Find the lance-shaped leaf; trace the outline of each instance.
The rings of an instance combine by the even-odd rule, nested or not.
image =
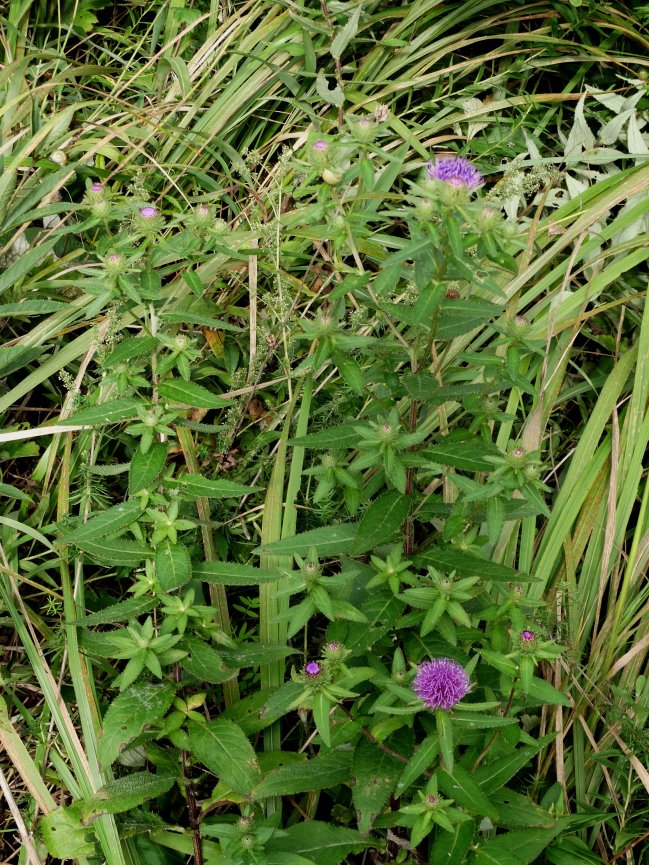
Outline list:
[[[261,777],[261,771],[254,750],[242,730],[230,720],[217,719],[202,725],[191,723],[189,730],[190,747],[195,756],[211,771],[218,775],[233,791],[242,795],[248,795]]]

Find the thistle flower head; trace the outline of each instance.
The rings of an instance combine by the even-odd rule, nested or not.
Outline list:
[[[428,162],[426,169],[426,176],[431,180],[437,180],[455,187],[463,187],[470,191],[475,190],[483,184],[483,179],[480,171],[476,168],[464,157],[449,157],[441,158],[437,157],[434,162]]]
[[[104,190],[104,185],[100,182],[93,182],[90,188],[91,192],[98,194],[102,193]]]
[[[325,152],[328,148],[327,142],[321,139],[317,139],[319,140],[314,141],[312,145],[312,149],[317,152]]]
[[[469,678],[462,666],[453,660],[446,658],[441,658],[420,664],[413,683],[413,688],[418,697],[424,701],[431,710],[441,709],[450,710],[468,693],[470,685]]]
[[[536,636],[534,632],[526,629],[520,633],[520,638],[523,643],[529,644],[535,640]]]
[[[320,672],[320,664],[314,661],[313,661],[306,664],[305,668],[305,672],[308,676],[313,677],[317,676]]]
[[[156,207],[150,206],[146,206],[141,208],[139,212],[141,217],[146,220],[153,219],[159,214]]]

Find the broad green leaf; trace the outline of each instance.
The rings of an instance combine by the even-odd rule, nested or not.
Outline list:
[[[330,53],[335,59],[339,60],[347,46],[357,33],[360,17],[362,10],[362,4],[358,4],[353,10],[350,16],[344,26],[337,30],[330,47]]]
[[[232,405],[232,401],[224,399],[195,382],[187,382],[181,379],[168,379],[160,384],[158,389],[161,396],[171,401],[196,408],[219,408]]]
[[[345,449],[356,445],[360,442],[361,437],[357,431],[358,422],[342,424],[329,429],[309,434],[305,436],[291,440],[290,444],[307,448],[316,449],[334,450]]]
[[[154,442],[144,454],[138,447],[131,461],[128,482],[129,494],[133,495],[143,489],[151,487],[157,479],[165,466],[167,455],[167,445],[160,442]]]
[[[497,581],[504,581],[516,583],[530,581],[534,579],[522,572],[503,565],[462,552],[451,546],[433,546],[414,556],[415,564],[424,566],[430,565],[443,571],[456,571],[459,576],[480,576],[483,580]]]
[[[50,254],[59,239],[58,235],[46,240],[39,241],[38,245],[28,250],[6,268],[0,276],[0,295],[4,293],[8,288],[18,289],[21,281],[24,276]]]
[[[526,705],[541,705],[545,704],[556,705],[561,705],[566,707],[570,707],[571,703],[567,696],[546,681],[537,677],[533,677],[524,696]]]
[[[248,586],[259,585],[263,583],[278,581],[279,577],[277,573],[262,570],[253,566],[229,562],[216,561],[200,563],[194,566],[194,577],[209,583],[227,585]]]
[[[135,521],[142,511],[142,507],[138,501],[127,501],[106,510],[93,517],[84,524],[69,532],[63,533],[64,541],[81,546],[88,540],[93,541],[116,534]]]
[[[429,861],[441,865],[463,865],[466,854],[473,840],[475,829],[475,821],[463,821],[455,826],[453,833],[445,831],[440,832],[432,846]]]
[[[215,318],[208,315],[187,311],[168,311],[161,313],[160,317],[163,321],[176,322],[184,324],[192,324],[208,328],[212,330],[223,330],[237,332],[243,332],[242,328],[221,319]]]
[[[437,735],[429,736],[422,742],[417,747],[408,763],[403,770],[396,786],[395,795],[398,797],[431,766],[439,752],[439,741]]]
[[[540,807],[532,802],[529,797],[504,787],[496,791],[490,792],[489,798],[493,806],[497,809],[498,815],[497,823],[510,829],[531,827],[546,828],[551,828],[555,822],[550,814]]]
[[[0,374],[5,377],[20,369],[39,356],[42,361],[43,347],[25,347],[18,345],[0,348]]]
[[[45,845],[50,856],[59,859],[76,859],[80,857],[93,856],[95,851],[95,836],[93,830],[81,822],[82,814],[82,803],[78,802],[67,807],[58,808],[40,819],[38,826],[38,832]]]
[[[157,345],[157,340],[152,337],[128,337],[121,341],[106,357],[102,363],[104,368],[110,370],[117,364],[145,355],[150,355]]]
[[[122,750],[147,727],[162,719],[173,702],[175,689],[171,682],[159,683],[141,682],[133,685],[114,699],[107,711],[102,723],[102,732],[98,740],[97,754],[101,763],[106,769],[112,764]]]
[[[67,419],[67,423],[93,426],[118,422],[136,417],[138,407],[142,406],[142,400],[132,397],[126,397],[121,399],[106,402],[96,406],[81,409]]]
[[[298,650],[290,647],[252,642],[250,643],[238,643],[235,648],[221,648],[220,652],[225,663],[231,666],[244,667],[254,666],[271,661],[278,661],[298,652]]]
[[[290,795],[329,788],[349,781],[352,771],[353,751],[339,749],[317,756],[299,764],[288,765],[268,773],[253,791],[254,798],[258,800],[274,796]]]
[[[356,782],[352,788],[352,800],[358,815],[358,829],[361,834],[366,835],[370,830],[375,819],[387,804],[402,771],[402,764],[385,751],[362,736],[354,751],[353,767],[352,772]]]
[[[473,297],[472,298],[460,299],[445,303],[438,320],[435,335],[437,339],[446,340],[461,336],[485,323],[490,319],[502,314],[503,308],[481,298]]]
[[[393,489],[384,493],[371,503],[358,526],[358,532],[350,553],[354,555],[360,555],[384,543],[389,542],[393,535],[399,530],[406,518],[412,503],[412,496],[401,494]]]
[[[90,614],[77,620],[74,624],[84,627],[128,621],[135,618],[150,610],[159,603],[155,598],[141,596],[143,597],[133,597]]]
[[[0,317],[4,317],[19,316],[23,315],[27,316],[51,313],[67,308],[69,304],[58,301],[46,300],[27,300],[21,302],[4,304],[0,305]]]
[[[498,811],[491,803],[485,794],[467,771],[456,765],[451,772],[441,769],[437,773],[437,779],[439,787],[446,797],[453,800],[471,815],[481,817],[488,817],[494,821],[498,821]]]
[[[191,750],[200,761],[229,785],[230,789],[242,795],[249,795],[262,776],[255,753],[248,739],[240,728],[231,720],[217,719],[202,725],[191,722],[189,728],[189,737]]]
[[[237,669],[226,665],[220,654],[213,648],[202,640],[193,636],[186,637],[181,646],[189,652],[188,656],[180,660],[181,667],[199,680],[213,684],[221,684],[235,678],[237,674]]]
[[[300,683],[289,681],[277,688],[268,688],[256,691],[234,704],[223,712],[221,717],[232,720],[239,725],[246,735],[253,735],[287,714],[297,698],[303,691],[303,687]]]
[[[547,829],[531,829],[511,831],[486,842],[477,849],[471,861],[472,865],[492,865],[496,862],[507,865],[510,861],[530,865],[545,849],[562,829],[560,825]]]
[[[95,541],[87,540],[76,544],[86,553],[103,564],[115,566],[135,567],[145,560],[154,556],[155,552],[153,548],[143,543],[126,539],[120,537]]]
[[[210,498],[222,498],[239,497],[249,494],[254,491],[254,488],[239,484],[226,480],[211,480],[206,478],[199,474],[184,474],[174,479],[173,484],[180,484],[181,492],[194,496],[200,496]]]
[[[163,591],[167,592],[176,590],[188,582],[192,575],[191,561],[188,549],[183,544],[172,544],[168,540],[156,548],[155,571],[158,582]]]
[[[488,715],[470,711],[463,711],[459,709],[452,712],[451,718],[454,724],[458,724],[461,728],[474,730],[481,729],[487,729],[511,726],[518,724],[518,719],[514,717],[505,717],[498,715]]]
[[[289,827],[282,837],[272,837],[265,847],[269,853],[293,853],[304,856],[320,865],[339,865],[350,853],[360,853],[371,842],[362,838],[358,832],[348,828],[314,820],[297,823]],[[278,859],[278,864],[283,860]]]
[[[423,456],[435,463],[460,469],[467,472],[482,471],[493,471],[494,464],[485,459],[485,455],[492,453],[496,455],[500,452],[495,448],[489,448],[483,441],[479,443],[463,442],[449,442],[429,448],[422,452]]]
[[[351,552],[357,532],[357,523],[341,523],[304,532],[272,543],[257,547],[253,552],[259,555],[291,555],[295,554],[307,556],[312,548],[316,548],[318,555],[324,558]]]
[[[142,771],[119,778],[109,782],[90,798],[82,803],[82,813],[84,822],[90,822],[97,816],[101,814],[113,814],[130,811],[148,799],[157,798],[168,792],[175,781],[175,777],[155,775],[146,771]]]
[[[540,738],[534,746],[526,746],[517,749],[508,755],[502,756],[492,762],[479,766],[472,774],[473,779],[489,795],[503,786],[519,771],[529,763],[535,755],[554,739],[554,734]]]

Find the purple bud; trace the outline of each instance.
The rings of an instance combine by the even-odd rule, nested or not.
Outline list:
[[[523,630],[520,635],[521,640],[524,642],[529,643],[534,641],[536,636],[535,633],[529,630]]]
[[[117,264],[121,262],[123,257],[119,254],[115,253],[108,256],[108,261],[112,264]]]
[[[317,151],[322,152],[326,151],[328,149],[328,145],[326,141],[320,139],[315,141],[312,146],[313,150]]]
[[[209,206],[202,204],[197,206],[196,211],[196,215],[201,218],[206,218],[210,216],[211,212]]]
[[[427,796],[427,801],[429,805],[434,805],[436,804],[438,800],[436,796],[432,794],[431,794]]]
[[[156,217],[158,213],[157,209],[152,206],[145,206],[140,209],[140,216],[145,219],[152,219]]]
[[[308,663],[305,667],[305,671],[308,676],[313,677],[317,676],[320,672],[320,665],[316,662],[313,661]]]
[[[337,651],[340,647],[340,643],[336,642],[337,641],[332,641],[327,644],[327,648],[331,651]]]
[[[104,190],[104,185],[100,182],[93,182],[90,188],[93,193],[102,193]]]

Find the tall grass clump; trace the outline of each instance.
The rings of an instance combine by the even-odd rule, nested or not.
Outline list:
[[[157,3],[111,5],[9,3],[0,13],[0,314],[2,318],[0,620],[3,628],[0,787],[7,804],[1,844],[6,861],[174,865],[296,865],[380,862],[521,865],[643,861],[647,839],[647,482],[649,324],[645,312],[649,183],[644,14],[622,4],[413,3]]]

